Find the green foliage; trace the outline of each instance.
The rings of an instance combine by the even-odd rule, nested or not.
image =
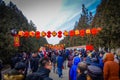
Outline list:
[[[72,46],[83,45],[88,44],[92,44],[97,48],[102,47],[106,47],[111,49],[112,48],[119,48],[120,46],[120,38],[119,40],[120,36],[120,19],[119,15],[120,11],[120,0],[102,0],[101,4],[97,7],[97,10],[95,15],[93,19],[90,12],[90,15],[88,14],[87,9],[83,5],[82,12],[81,17],[80,17],[78,25],[74,30],[77,29],[83,29],[95,27],[102,27],[102,31],[96,36],[88,35],[90,36],[85,36],[84,38],[78,37],[73,37],[71,41],[70,38],[65,37],[60,43],[70,43],[65,46],[67,47]]]
[[[8,63],[10,61],[10,57],[16,53],[20,53],[22,51],[29,52],[33,52],[38,51],[39,47],[45,45],[43,44],[47,44],[47,40],[44,38],[36,39],[35,37],[31,38],[32,37],[28,38],[20,38],[20,47],[14,47],[13,42],[14,44],[13,37],[12,35],[11,37],[10,30],[12,29],[16,29],[17,31],[21,30],[25,31],[25,30],[29,31],[34,30],[32,31],[36,31],[36,28],[33,22],[31,20],[29,24],[27,20],[20,10],[17,9],[17,6],[16,8],[12,8],[9,6],[4,5],[0,5],[0,59],[1,59],[6,63]]]

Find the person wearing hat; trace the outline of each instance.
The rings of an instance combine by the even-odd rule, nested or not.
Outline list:
[[[87,75],[86,74],[87,68],[87,64],[85,62],[81,62],[78,64],[77,71],[77,80],[87,80]]]
[[[93,65],[89,65],[87,69],[87,80],[103,80],[102,73],[102,69],[98,67]]]
[[[42,58],[40,61],[40,65],[37,71],[38,72],[34,72],[31,74],[27,75],[26,79],[24,80],[54,80],[50,78],[49,75],[52,68],[52,64],[49,58]]]
[[[16,63],[15,67],[13,68],[15,69],[13,69],[3,76],[3,79],[6,80],[24,80],[25,78],[24,74],[26,66],[25,63],[21,62],[17,62],[19,63]]]

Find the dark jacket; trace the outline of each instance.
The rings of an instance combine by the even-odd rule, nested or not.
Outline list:
[[[53,80],[50,78],[49,77],[50,70],[43,68],[45,67],[40,67],[37,72],[31,74],[27,76],[28,77],[24,80]]]
[[[36,72],[38,68],[39,62],[39,58],[35,57],[33,57],[33,59],[32,57],[30,61],[31,65],[31,68],[33,72]]]
[[[87,78],[86,74],[80,74],[77,78],[77,80],[87,80]]]

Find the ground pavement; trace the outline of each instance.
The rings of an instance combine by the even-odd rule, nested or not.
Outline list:
[[[53,80],[68,80],[68,78],[69,68],[65,68],[67,69],[63,69],[63,78],[59,78],[58,75],[59,74],[53,73],[53,71],[51,71],[50,76]]]

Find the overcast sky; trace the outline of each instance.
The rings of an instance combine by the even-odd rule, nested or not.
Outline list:
[[[9,3],[9,1],[11,1],[15,4],[17,5],[17,6],[23,13],[27,18],[28,20],[32,20],[37,27],[37,30],[42,31],[48,31],[48,30],[52,31],[56,30],[55,31],[63,30],[62,31],[66,30],[70,31],[69,30],[73,29],[74,26],[76,21],[78,21],[80,17],[81,9],[82,4],[85,4],[86,8],[89,8],[87,9],[95,14],[97,5],[101,3],[99,2],[102,0],[3,0],[7,3]],[[50,44],[58,44],[61,39],[64,39],[62,38],[60,39],[56,37],[50,37],[52,38],[47,39]]]

